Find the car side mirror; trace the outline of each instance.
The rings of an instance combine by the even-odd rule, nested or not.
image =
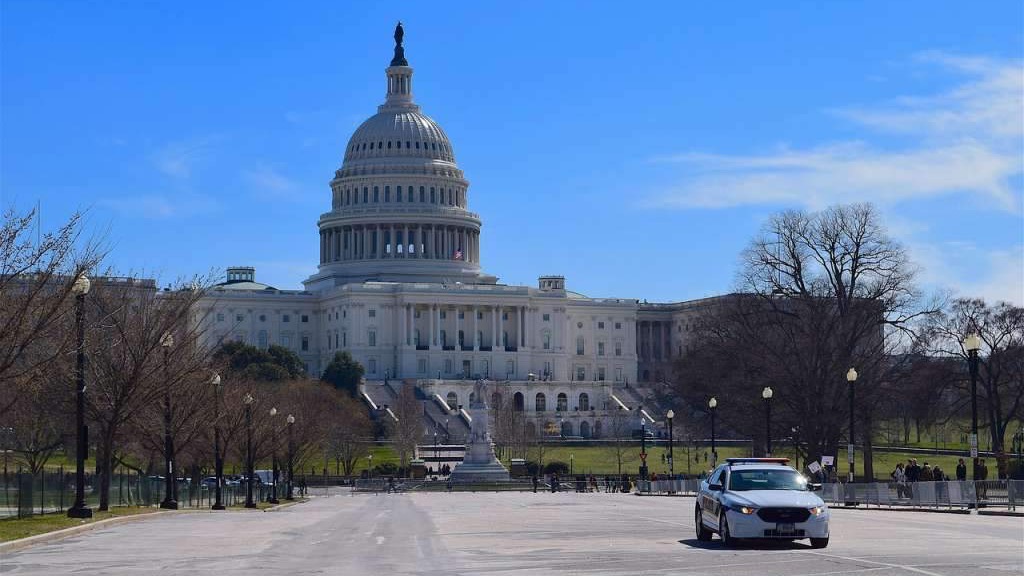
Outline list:
[[[813,492],[816,491],[821,491],[822,489],[822,484],[818,483],[810,483],[806,486],[808,486],[808,490]]]
[[[723,485],[718,483],[713,483],[709,484],[708,488],[713,491],[722,491],[723,489]]]

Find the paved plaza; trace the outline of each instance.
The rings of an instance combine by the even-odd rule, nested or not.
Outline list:
[[[0,560],[0,574],[188,575],[383,575],[410,574],[457,575],[643,574],[786,575],[1004,575],[1024,573],[1024,518],[908,512],[833,510],[832,541],[826,550],[812,550],[804,543],[775,543],[725,550],[718,540],[699,544],[692,533],[693,498],[643,497],[622,494],[424,493],[420,494],[332,496],[272,512],[182,513],[122,524],[10,554]]]

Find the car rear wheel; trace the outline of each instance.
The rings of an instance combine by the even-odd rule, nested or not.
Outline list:
[[[695,510],[695,518],[696,534],[698,541],[702,541],[704,542],[712,540],[712,532],[705,527],[702,520],[702,512],[698,505]]]
[[[829,540],[828,536],[823,538],[810,538],[810,543],[812,548],[820,549],[828,547]]]
[[[732,536],[727,522],[726,513],[723,511],[720,516],[719,523],[719,534],[725,547],[733,547],[736,543],[736,539]]]

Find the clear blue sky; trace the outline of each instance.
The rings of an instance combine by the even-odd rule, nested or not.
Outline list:
[[[2,203],[26,207],[41,203],[44,227],[78,208],[89,208],[93,227],[109,230],[113,266],[169,278],[235,265],[255,265],[259,279],[282,288],[296,288],[318,263],[316,218],[330,206],[329,182],[351,132],[382,102],[395,20],[406,23],[406,55],[416,71],[415,98],[451,137],[459,164],[471,182],[469,207],[483,216],[483,267],[507,283],[535,283],[538,274],[564,273],[571,288],[589,295],[680,301],[731,290],[739,253],[770,212],[791,207],[814,209],[836,202],[868,200],[879,204],[893,233],[911,249],[926,285],[1024,303],[1024,266],[1022,73],[1024,10],[1020,1],[948,2],[521,3],[325,2],[87,2],[2,0],[2,23]]]

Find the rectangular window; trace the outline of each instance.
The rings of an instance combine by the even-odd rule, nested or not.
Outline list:
[[[420,374],[426,374],[427,370],[427,359],[423,358],[419,358],[417,362],[417,372]]]
[[[327,343],[328,349],[331,349],[332,347],[332,343],[331,334],[329,330],[327,333]]]
[[[604,381],[606,378],[606,372],[605,367],[601,366],[597,368],[597,380],[600,381]]]
[[[287,348],[291,348],[291,336],[289,335],[282,335],[281,338],[281,345]]]
[[[514,365],[514,360],[506,360],[506,374],[507,378],[511,379],[514,374],[515,370]]]
[[[451,373],[452,369],[452,360],[450,359],[445,359],[444,364],[444,373],[449,374]]]
[[[617,330],[621,329],[621,324],[620,322],[616,322],[615,325],[615,329]]]
[[[604,356],[605,354],[605,343],[603,342],[598,342],[597,348],[598,354],[598,356]]]
[[[507,312],[503,312],[502,315],[502,319],[503,321],[507,321],[509,318],[508,319],[508,314]]]
[[[616,367],[615,372],[615,381],[618,382],[622,382],[623,380],[623,372],[621,367]]]
[[[615,356],[621,356],[622,354],[622,343],[620,342],[616,342],[615,345]]]
[[[307,315],[302,315],[301,318],[301,322],[304,323],[308,323],[309,319],[309,316]]]
[[[576,379],[577,381],[581,381],[585,380],[585,367],[581,366],[577,366],[576,369]]]
[[[443,310],[439,312],[439,316],[442,320],[447,318],[446,313],[447,312]]]
[[[347,347],[347,332],[343,332],[342,335],[342,345],[343,347]]]
[[[599,321],[598,324],[598,329],[604,329],[605,327],[605,325],[603,321]]]
[[[368,372],[372,374],[376,374],[377,370],[377,362],[375,358],[370,358],[368,361]]]
[[[545,313],[545,314],[542,315],[542,320],[546,322],[549,321],[550,321],[550,314]]]
[[[464,312],[460,310],[458,313],[458,319],[464,319]]]
[[[376,310],[374,309],[369,309],[369,310],[368,314],[370,318],[375,318],[376,312]]]
[[[244,320],[244,315],[239,314],[237,315],[236,316],[236,322],[243,322]]]
[[[414,317],[416,318],[420,318],[421,316],[421,311],[418,309],[414,311]]]
[[[304,351],[308,351],[309,347],[309,337],[307,336],[302,336],[301,345],[301,350]]]
[[[376,333],[374,330],[370,330],[368,334],[368,336],[369,346],[373,347],[376,346]]]
[[[478,320],[482,320],[483,318],[483,312],[479,312],[478,310],[477,314],[477,318]]]
[[[222,313],[217,313],[216,318],[217,322],[223,322],[224,320],[224,314]]]
[[[288,323],[289,321],[290,323],[290,315],[286,314],[285,313],[282,317],[282,322]]]

